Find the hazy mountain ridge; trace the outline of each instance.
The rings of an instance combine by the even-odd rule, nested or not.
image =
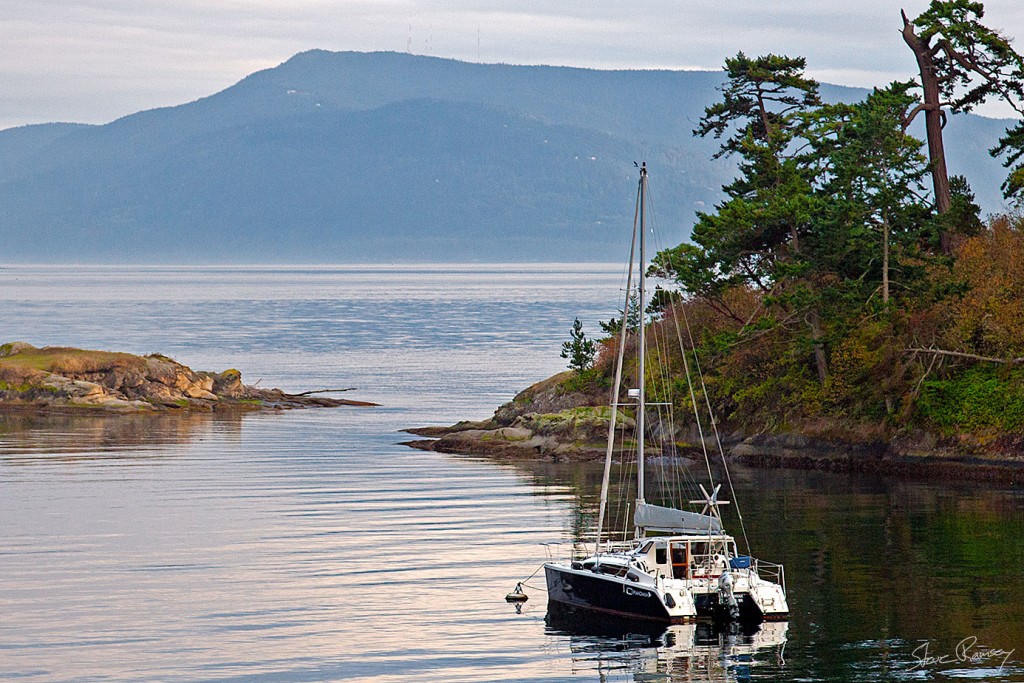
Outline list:
[[[140,112],[103,126],[53,124],[0,131],[0,261],[94,261],[191,262],[442,260],[601,260],[619,257],[622,227],[632,219],[633,162],[644,158],[651,164],[661,233],[669,241],[685,237],[697,210],[716,201],[732,172],[731,163],[709,161],[715,141],[696,139],[690,133],[705,106],[716,99],[720,74],[709,72],[619,71],[475,64],[395,53],[335,53],[310,50],[275,68],[258,72],[220,93],[180,106]],[[1006,125],[977,117],[958,117],[950,123],[951,170],[968,174],[988,209],[1002,175],[997,161],[980,157]],[[826,99],[858,97],[864,91],[824,86]]]

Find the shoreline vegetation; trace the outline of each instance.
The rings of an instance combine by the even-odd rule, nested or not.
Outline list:
[[[369,402],[315,396],[332,390],[314,391],[290,394],[278,389],[264,389],[243,384],[240,371],[232,369],[217,373],[196,371],[160,354],[141,356],[124,353],[57,347],[38,348],[23,342],[0,344],[0,412],[28,411],[33,412],[77,412],[127,414],[147,413],[246,412],[316,407],[359,406],[376,406]]]
[[[804,423],[799,429],[772,433],[758,432],[723,424],[722,446],[728,460],[753,467],[883,474],[921,478],[947,478],[1017,484],[1024,483],[1024,455],[1018,447],[1018,439],[1003,442],[946,437],[920,429],[891,435],[833,418]],[[449,426],[411,428],[403,431],[423,438],[402,443],[407,446],[422,450],[461,455],[483,456],[503,461],[599,461],[605,457],[609,414],[607,391],[579,391],[577,372],[565,371],[531,386],[497,409],[493,417],[479,422],[465,421]],[[695,423],[679,425],[672,437],[671,453],[649,450],[649,457],[703,458],[703,449]],[[628,410],[620,409],[617,430],[632,431],[636,424]],[[705,446],[714,459],[719,448],[713,435],[705,435]],[[630,451],[617,450],[613,457],[619,460],[635,455]],[[657,421],[651,429],[662,430],[667,426]],[[627,450],[636,445],[626,440]]]

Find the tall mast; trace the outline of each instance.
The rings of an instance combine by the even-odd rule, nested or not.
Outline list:
[[[639,291],[638,311],[639,319],[638,354],[639,389],[639,403],[637,411],[638,446],[638,503],[644,502],[645,498],[644,482],[645,476],[645,464],[644,460],[645,448],[645,322],[645,242],[646,236],[645,219],[647,176],[646,162],[643,162],[640,171],[640,218]]]
[[[632,288],[632,280],[634,273],[634,260],[636,248],[639,210],[641,196],[638,188],[633,225],[624,302],[615,372],[610,404],[611,408],[601,491],[595,546],[595,553],[599,555],[605,512],[607,507],[610,479],[610,473],[615,441],[615,435],[624,356],[627,340]]]

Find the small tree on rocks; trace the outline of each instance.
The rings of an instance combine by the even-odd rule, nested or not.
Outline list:
[[[585,372],[593,368],[597,349],[596,343],[592,340],[588,339],[582,329],[582,322],[576,317],[571,332],[571,339],[563,343],[561,357],[569,360],[568,367],[580,373]]]

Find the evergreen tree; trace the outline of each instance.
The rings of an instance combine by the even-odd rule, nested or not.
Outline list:
[[[724,294],[735,286],[751,286],[785,307],[788,315],[805,319],[810,335],[816,373],[823,383],[828,371],[814,285],[804,277],[809,260],[804,245],[818,210],[812,184],[814,170],[802,150],[808,114],[821,106],[817,82],[804,76],[805,59],[776,55],[749,58],[742,53],[725,61],[727,80],[721,101],[707,108],[694,134],[725,139],[716,156],[733,155],[739,156],[739,176],[723,189],[728,198],[710,213],[699,213],[691,238],[693,242],[660,253],[655,260],[656,271],[677,281],[687,292],[700,296],[719,311],[744,324],[752,322],[731,309]]]
[[[927,161],[921,153],[922,142],[905,133],[902,123],[906,111],[914,102],[911,83],[894,83],[885,89],[876,89],[863,101],[850,105],[844,104],[825,106],[808,116],[810,147],[814,153],[808,158],[818,167],[814,183],[819,211],[813,222],[809,250],[813,255],[812,270],[820,275],[831,276],[848,290],[867,285],[872,294],[880,290],[882,302],[888,303],[890,296],[890,277],[894,252],[916,254],[928,246],[930,205],[922,182],[928,171]]]
[[[562,345],[561,357],[569,360],[568,367],[572,370],[580,373],[585,372],[593,368],[597,349],[596,343],[592,340],[588,339],[582,329],[582,322],[576,317],[571,332],[571,338]]]
[[[639,311],[639,296],[638,292],[634,291],[630,293],[629,302],[629,312],[627,318],[627,332],[632,334],[638,332],[641,318]],[[623,311],[620,309],[618,318],[613,318],[606,322],[599,320],[599,325],[604,333],[610,336],[618,335],[621,332],[622,318]]]
[[[740,175],[723,189],[728,198],[711,213],[700,213],[692,237],[697,249],[682,248],[656,264],[670,272],[688,291],[711,297],[737,282],[749,284],[767,292],[800,256],[800,243],[811,217],[810,188],[805,167],[792,142],[799,136],[804,121],[801,114],[820,106],[817,82],[804,76],[805,59],[774,55],[750,58],[742,53],[726,61],[727,84],[723,89],[723,100],[707,108],[694,134],[722,138],[728,134],[716,156],[738,155]]]
[[[902,37],[914,53],[919,69],[923,99],[906,117],[904,125],[908,125],[920,113],[924,113],[936,208],[941,215],[952,209],[952,192],[946,164],[942,133],[946,119],[945,108],[954,113],[969,112],[976,106],[994,97],[1010,105],[1019,113],[1024,114],[1024,60],[1012,47],[1008,38],[980,23],[984,13],[983,3],[970,0],[932,0],[927,10],[912,21],[903,13]],[[1007,166],[1016,164],[1024,153],[1024,124],[1017,124],[993,150],[993,154],[1008,153]],[[1019,194],[1024,185],[1024,169],[1017,165],[1003,187],[1007,197]],[[950,247],[949,232],[943,238],[943,249],[948,253]]]

